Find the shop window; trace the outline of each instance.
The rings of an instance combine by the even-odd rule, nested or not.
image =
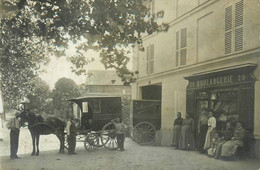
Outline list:
[[[233,52],[237,52],[243,50],[243,16],[244,12],[243,7],[244,9],[243,0],[239,0],[235,5],[231,5],[226,8],[225,9],[225,54],[229,54]]]
[[[211,92],[210,97],[210,108],[214,110],[215,112],[215,117],[217,118],[218,122],[218,126],[220,130],[224,130],[225,125],[227,121],[231,121],[229,122],[234,123],[238,120],[239,116],[238,112],[238,89],[225,89],[221,90],[216,90]]]
[[[181,29],[182,30],[176,32],[176,67],[183,65],[186,65],[187,49],[187,28],[185,28]]]
[[[146,69],[147,67],[146,72],[147,74],[151,74],[154,73],[154,44],[152,44],[148,46],[147,49],[147,65]]]

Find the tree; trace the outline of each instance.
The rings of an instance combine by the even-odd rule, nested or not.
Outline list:
[[[52,95],[54,107],[55,109],[59,110],[66,109],[64,110],[71,108],[70,103],[68,100],[72,98],[79,97],[80,95],[78,88],[75,82],[72,80],[68,78],[60,78],[55,84],[55,86],[53,90]]]
[[[149,15],[149,10],[143,4],[143,0],[2,0],[1,5],[3,13],[7,14],[1,19],[0,64],[3,82],[3,92],[6,100],[10,100],[14,99],[18,96],[27,94],[34,86],[30,84],[31,79],[36,75],[39,67],[39,63],[46,63],[48,59],[47,55],[65,56],[69,41],[71,41],[78,44],[76,55],[66,57],[75,65],[72,69],[76,74],[80,74],[84,72],[84,66],[93,60],[92,56],[85,57],[86,51],[91,49],[99,52],[101,61],[106,68],[115,68],[126,85],[134,81],[134,74],[127,69],[126,65],[129,60],[127,56],[127,47],[138,44],[142,49],[142,34],[150,34],[161,31],[165,31],[169,28],[167,24],[157,24],[156,19],[157,15]],[[12,13],[16,15],[7,15]]]
[[[34,109],[36,109],[38,113],[43,113],[43,112],[47,113],[49,112],[49,108],[51,103],[49,102],[51,97],[51,91],[48,84],[40,78],[38,77],[36,77],[33,81],[33,82],[35,86],[34,90],[29,93],[28,98],[30,102],[29,105],[30,105],[29,108],[33,110]]]

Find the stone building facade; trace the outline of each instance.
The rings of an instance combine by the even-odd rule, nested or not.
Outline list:
[[[222,130],[226,121],[241,121],[248,134],[248,138],[251,138],[250,149],[252,154],[259,157],[260,145],[260,42],[260,9],[258,0],[150,0],[144,1],[150,8],[152,13],[164,10],[164,16],[161,20],[159,17],[156,21],[169,23],[169,28],[168,32],[155,33],[149,36],[144,35],[143,40],[144,52],[135,47],[133,58],[133,71],[138,70],[137,82],[132,85],[132,99],[152,99],[161,100],[161,121],[162,145],[167,146],[171,146],[173,122],[176,117],[176,112],[180,111],[185,119],[185,113],[191,113],[197,125],[198,120],[198,116],[202,108],[214,109],[218,122],[218,130]]]

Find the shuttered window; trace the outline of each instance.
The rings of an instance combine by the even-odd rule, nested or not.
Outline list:
[[[229,54],[233,52],[237,52],[243,50],[243,17],[244,13],[243,8],[244,8],[243,4],[243,0],[240,0],[233,5],[229,6],[226,8],[225,9],[225,54]]]
[[[187,45],[187,28],[185,28],[181,30],[181,48],[185,48]]]
[[[235,52],[238,51],[244,50],[243,49],[243,0],[240,1],[235,4],[235,36],[234,34],[235,38]]]
[[[179,64],[179,31],[177,31],[176,34],[176,68]]]
[[[232,6],[230,6],[226,8],[225,11],[225,54],[228,54],[232,52]]]
[[[152,44],[148,46],[147,49],[147,63],[146,72],[147,74],[151,74],[154,73],[154,44]]]
[[[187,28],[185,28],[181,29],[182,30],[176,32],[176,68],[177,66],[186,65],[187,48]]]

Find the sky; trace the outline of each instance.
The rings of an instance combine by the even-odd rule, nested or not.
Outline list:
[[[86,75],[82,74],[83,75],[78,76],[72,72],[70,67],[73,65],[68,61],[67,62],[66,57],[62,57],[58,58],[54,56],[51,56],[51,59],[47,66],[42,66],[42,70],[43,70],[39,75],[42,79],[48,83],[51,89],[53,89],[55,84],[60,78],[64,77],[69,78],[75,81],[76,83],[77,84],[81,84],[85,82],[86,80]],[[93,62],[86,66],[86,71],[91,70],[105,70],[104,66],[100,63],[98,58],[98,54],[94,52],[89,52],[86,54],[93,56],[95,56],[96,61]]]
[[[69,78],[75,81],[75,83],[79,85],[84,83],[86,80],[87,76],[83,74],[79,76],[78,76],[72,72],[70,67],[73,65],[70,62],[66,60],[66,57],[62,57],[58,58],[54,56],[51,56],[51,59],[47,66],[42,66],[41,70],[42,69],[43,71],[39,74],[40,78],[49,84],[51,90],[52,89],[54,88],[55,84],[60,78],[64,77]],[[86,73],[90,70],[105,70],[105,69],[102,63],[100,63],[98,53],[97,53],[93,51],[89,51],[85,54],[95,58],[95,61],[91,63],[86,66]],[[130,60],[128,66],[130,70],[132,66],[132,62],[131,58],[132,54],[129,54]],[[75,52],[74,51],[73,47],[71,47],[71,49],[67,52],[71,53]]]

